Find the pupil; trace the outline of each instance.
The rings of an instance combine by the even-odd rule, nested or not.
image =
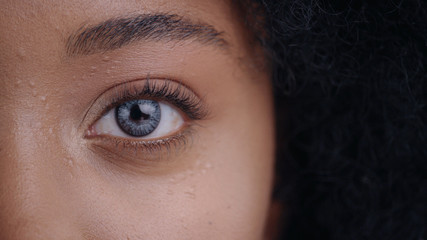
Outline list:
[[[130,112],[130,116],[131,120],[135,121],[139,121],[148,119],[151,116],[148,114],[146,114],[141,111],[138,104],[136,104],[132,106]]]

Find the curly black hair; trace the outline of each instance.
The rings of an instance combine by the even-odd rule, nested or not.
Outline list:
[[[272,63],[273,79],[276,86],[276,105],[278,137],[277,185],[274,197],[285,203],[287,213],[281,239],[376,239],[405,239],[422,240],[427,239],[427,31],[427,2],[419,0],[370,1],[282,0],[251,0],[251,13],[259,16],[254,18],[262,21],[247,20],[253,29],[260,29],[257,34]]]

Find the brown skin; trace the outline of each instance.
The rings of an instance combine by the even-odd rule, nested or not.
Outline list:
[[[169,239],[228,239],[263,239],[271,193],[274,159],[274,121],[271,89],[268,72],[253,67],[258,61],[251,61],[257,54],[250,42],[250,36],[228,2],[215,0],[152,0],[130,1],[36,0],[32,1],[0,0],[0,19],[0,239]],[[201,120],[186,119],[186,124],[174,135],[191,130],[181,148],[168,150],[163,148],[153,152],[112,144],[113,136],[102,135],[91,138],[86,135],[101,113],[98,98],[109,89],[119,84],[132,81],[144,81],[148,75],[152,80],[173,79],[184,84],[202,99],[208,114]],[[113,17],[157,12],[178,14],[193,21],[203,21],[223,33],[230,46],[227,51],[195,41],[139,41],[115,50],[74,57],[65,55],[66,38],[83,25],[94,25]]]

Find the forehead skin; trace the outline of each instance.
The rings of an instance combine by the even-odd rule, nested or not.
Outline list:
[[[269,205],[274,154],[274,129],[271,87],[268,74],[253,68],[254,47],[250,45],[249,37],[235,11],[227,1],[209,0],[70,1],[46,0],[25,1],[0,0],[0,239],[241,239],[262,239],[267,209]],[[152,78],[173,79],[186,85],[203,98],[209,112],[209,117],[197,123],[190,142],[183,152],[168,155],[156,162],[128,165],[117,167],[107,161],[106,157],[92,148],[92,143],[83,136],[93,122],[85,116],[101,94],[115,85],[148,76]],[[202,22],[213,26],[230,45],[226,51],[215,46],[203,44],[193,39],[182,41],[138,41],[114,50],[78,56],[68,56],[66,50],[67,39],[82,27],[94,26],[109,19],[154,13],[176,14],[197,23]],[[135,155],[134,160],[142,160],[144,156]]]

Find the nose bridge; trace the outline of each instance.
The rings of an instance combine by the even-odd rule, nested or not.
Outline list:
[[[14,114],[12,110],[6,117],[2,110],[0,133],[0,172],[0,239],[52,239],[52,234],[57,235],[53,232],[64,232],[59,228],[67,226],[58,226],[59,222],[65,221],[64,199],[61,199],[61,187],[58,180],[58,171],[61,165],[57,163],[59,157],[52,153],[52,140],[43,134],[43,122],[37,120],[38,116],[27,114]]]

